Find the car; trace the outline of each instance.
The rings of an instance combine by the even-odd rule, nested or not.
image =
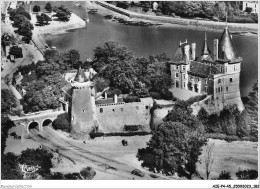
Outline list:
[[[137,176],[144,177],[145,174],[141,171],[137,169],[135,169],[130,173]]]

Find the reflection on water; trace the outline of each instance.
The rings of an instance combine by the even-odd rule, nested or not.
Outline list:
[[[80,52],[82,61],[93,56],[93,51],[97,46],[101,45],[106,41],[116,41],[128,47],[137,56],[143,56],[154,55],[162,53],[166,53],[168,57],[172,58],[178,47],[180,41],[184,41],[187,39],[189,43],[195,42],[197,45],[197,51],[196,49],[197,56],[200,56],[200,52],[202,48],[204,37],[204,31],[186,28],[162,27],[144,27],[123,25],[106,20],[100,14],[89,14],[90,21],[86,28],[68,31],[68,33],[59,35],[49,36],[47,38],[47,42],[50,46],[54,46],[58,49],[64,51],[70,49],[78,49]],[[252,88],[252,84],[257,80],[258,72],[258,49],[257,36],[250,37],[240,36],[235,36],[234,34],[233,39],[234,43],[240,55],[244,60],[242,64],[241,81],[240,88],[241,86],[241,95],[245,97]],[[209,48],[213,51],[213,39],[220,38],[221,32],[214,32],[210,31],[207,32]]]

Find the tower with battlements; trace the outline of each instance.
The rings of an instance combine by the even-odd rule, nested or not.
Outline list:
[[[91,81],[95,74],[94,70],[86,71],[83,69],[79,68],[77,72],[73,72],[69,73],[66,74],[65,79],[69,82],[71,87],[70,90],[70,96],[71,94],[70,103],[70,107],[71,120],[72,132],[80,133],[81,132],[85,133],[86,132],[88,133],[94,130],[97,130],[99,126],[98,124],[96,112],[95,101],[95,95],[94,82]]]

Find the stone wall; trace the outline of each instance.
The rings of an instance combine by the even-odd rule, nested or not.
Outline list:
[[[124,131],[124,126],[127,125],[142,125],[142,128],[140,128],[140,131],[150,131],[150,123],[151,117],[150,110],[153,104],[153,102],[152,98],[144,98],[139,102],[135,102],[122,104],[110,105],[109,104],[105,105],[100,105],[96,107],[97,117],[101,126],[102,126],[103,130],[103,132],[107,133],[112,132],[120,132]]]

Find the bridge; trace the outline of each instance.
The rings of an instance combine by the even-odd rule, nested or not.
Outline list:
[[[45,110],[47,111],[35,112],[37,113],[26,114],[23,116],[9,116],[9,118],[13,121],[16,126],[20,126],[19,125],[23,127],[23,132],[28,133],[30,129],[37,129],[38,131],[42,131],[44,126],[46,126],[53,122],[59,115],[66,113],[66,111],[60,110]]]

